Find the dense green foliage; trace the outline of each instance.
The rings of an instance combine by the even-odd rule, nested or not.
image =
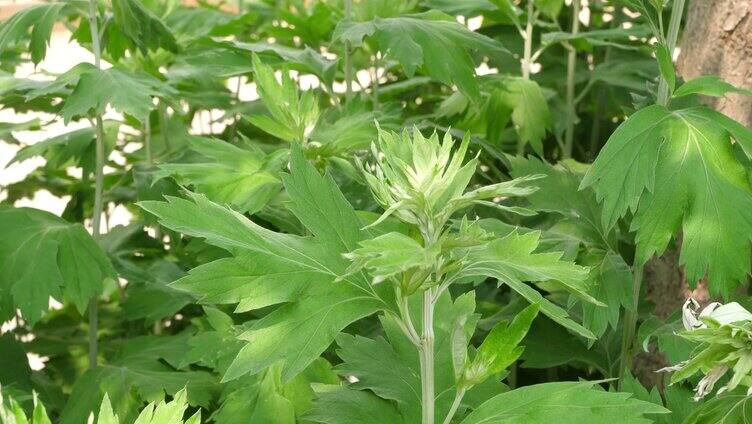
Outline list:
[[[1,190],[0,217],[0,423],[327,423],[733,423],[751,420],[752,314],[745,310],[752,236],[752,131],[701,103],[702,96],[750,93],[711,75],[684,82],[672,63],[685,2],[651,0],[573,1],[555,0],[394,1],[390,0],[201,2],[189,7],[176,0],[63,0],[29,6],[0,24],[0,108],[34,119],[0,123],[1,141],[18,147],[8,166],[41,156],[45,164]],[[701,281],[724,302],[699,311],[693,299],[666,320],[653,315],[643,279],[644,264],[668,251],[677,253],[690,287]],[[55,28],[63,28],[95,58],[57,75],[20,76],[18,70],[43,63]],[[632,359],[643,351],[664,356],[671,379],[653,386]],[[67,200],[61,215],[12,205],[42,190]],[[65,123],[65,132],[35,143],[21,142],[27,132],[42,133]],[[108,225],[113,210],[128,211],[129,223]],[[29,368],[31,354],[44,358],[43,367]]]

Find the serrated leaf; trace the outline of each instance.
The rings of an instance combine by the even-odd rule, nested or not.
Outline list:
[[[66,11],[68,4],[64,3],[49,3],[32,5],[23,9],[12,16],[0,26],[0,51],[6,50],[13,44],[19,43],[28,36],[31,28],[29,48],[32,61],[36,66],[44,59],[54,24]]]
[[[348,41],[355,46],[361,45],[365,36],[373,36],[386,57],[392,57],[400,63],[408,77],[412,77],[418,69],[445,84],[453,84],[472,99],[479,99],[480,95],[474,71],[475,66],[469,52],[475,50],[495,56],[507,51],[499,43],[480,34],[470,31],[447,15],[436,11],[431,11],[426,13],[381,19],[379,18],[366,22],[343,21],[336,28],[333,35],[334,41]]]
[[[191,195],[192,201],[170,198],[168,202],[141,202],[143,208],[159,217],[162,224],[189,235],[203,237],[209,242],[232,252],[236,259],[249,254],[261,267],[250,265],[258,270],[256,283],[265,283],[275,292],[269,297],[263,290],[236,291],[242,305],[257,306],[261,303],[284,301],[295,295],[297,301],[280,307],[254,323],[252,328],[239,336],[247,342],[223,378],[230,380],[249,373],[255,374],[277,362],[284,361],[283,382],[291,379],[328,347],[337,333],[352,322],[375,312],[385,306],[383,300],[371,287],[363,273],[344,276],[348,263],[341,255],[354,249],[363,236],[359,219],[330,176],[321,176],[303,157],[299,147],[293,145],[291,173],[282,177],[291,200],[290,209],[314,236],[302,237],[277,233],[260,227],[239,214],[217,205],[198,195]],[[292,291],[279,282],[287,281],[293,272],[301,273]],[[178,284],[190,287],[195,280],[190,277]],[[231,275],[242,275],[242,268],[233,267]],[[228,274],[216,272],[215,279],[226,279]],[[261,270],[278,269],[267,277]],[[218,272],[222,266],[204,265]],[[235,300],[222,294],[224,300]]]
[[[112,5],[115,22],[121,30],[141,51],[145,56],[149,50],[157,51],[160,47],[172,52],[178,52],[178,47],[174,37],[170,31],[159,18],[142,4],[140,0],[112,0]]]
[[[27,208],[0,207],[0,231],[4,235],[0,242],[0,298],[3,316],[12,313],[14,309],[6,310],[9,305],[15,305],[30,324],[36,323],[49,306],[49,298],[72,301],[80,312],[84,313],[91,297],[101,292],[104,278],[116,278],[116,274],[106,255],[80,224],[72,224],[48,212]]]
[[[250,122],[264,131],[274,136],[290,142],[304,143],[314,127],[319,115],[318,109],[312,90],[305,91],[301,94],[296,83],[292,80],[287,72],[282,73],[281,82],[277,80],[272,68],[262,62],[254,52],[252,58],[258,93],[271,116],[263,115],[253,115],[248,118]]]
[[[630,209],[635,213],[630,229],[636,232],[636,263],[645,263],[653,254],[662,254],[668,243],[681,227],[683,234],[680,263],[685,266],[688,280],[693,283],[708,275],[711,292],[727,294],[745,278],[750,266],[750,236],[752,229],[752,192],[745,170],[733,154],[730,136],[745,142],[749,139],[749,131],[729,125],[728,120],[717,119],[718,114],[704,107],[700,107],[671,111],[662,106],[654,105],[641,110],[633,115],[615,131],[583,180],[581,187],[593,186],[603,206],[603,219],[609,228]]]
[[[501,372],[519,358],[523,351],[522,347],[518,346],[527,333],[533,321],[538,314],[539,308],[537,304],[532,304],[527,307],[517,314],[511,322],[501,321],[494,326],[478,348],[475,357],[465,370],[464,378],[472,385],[480,384],[490,376]]]
[[[621,256],[613,252],[597,252],[592,264],[585,262],[592,267],[590,276],[593,280],[591,295],[606,305],[605,307],[583,303],[583,325],[592,331],[598,337],[602,336],[609,325],[616,331],[618,325],[621,307],[632,310],[634,306],[632,290],[632,271]]]
[[[189,350],[187,334],[176,336],[145,336],[133,338],[119,346],[119,352],[108,363],[93,370],[89,370],[78,378],[73,388],[68,402],[62,412],[60,422],[64,424],[77,424],[85,422],[90,413],[98,409],[104,394],[108,395],[113,409],[123,422],[133,422],[140,406],[145,402],[161,402],[167,394],[180,399],[181,406],[174,404],[162,408],[165,413],[181,408],[185,411],[186,404],[208,407],[216,384],[215,378],[206,371],[176,371],[183,355]],[[155,413],[155,403],[142,410],[139,416],[153,418]],[[156,410],[160,410],[160,406],[156,406]],[[162,417],[162,411],[157,416]],[[163,424],[159,421],[153,424]]]
[[[548,105],[538,84],[531,80],[510,77],[505,79],[504,87],[497,92],[502,103],[512,110],[512,121],[523,145],[530,144],[537,155],[543,156],[543,148],[542,141],[547,131],[552,130],[552,120]]]
[[[497,278],[499,282],[508,285],[531,303],[538,303],[542,313],[561,325],[587,338],[595,338],[591,332],[569,318],[566,311],[543,297],[534,289],[524,283],[524,281],[538,282],[552,280],[558,281],[571,293],[587,301],[599,303],[588,294],[585,282],[588,272],[586,268],[561,260],[561,253],[535,253],[541,232],[530,232],[524,235],[514,231],[508,235],[469,252],[467,258],[467,264],[455,278],[463,278],[481,276]]]
[[[360,247],[347,254],[348,259],[354,260],[349,270],[359,270],[367,267],[374,279],[374,283],[380,282],[386,279],[402,273],[411,269],[423,269],[430,270],[439,255],[439,250],[428,250],[415,240],[403,234],[395,232],[391,232],[372,239],[365,240],[360,243]]]
[[[350,424],[356,422],[362,424],[402,424],[406,422],[392,404],[366,391],[353,390],[340,386],[317,386],[318,396],[313,408],[305,414],[305,418],[314,422],[329,424]]]
[[[246,150],[221,140],[198,137],[191,137],[188,141],[188,147],[206,159],[203,163],[199,160],[189,163],[170,163],[159,165],[160,171],[154,175],[158,179],[170,175],[176,176],[179,182],[191,185],[212,200],[222,204],[228,204],[240,212],[252,214],[260,210],[280,191],[282,184],[277,174],[281,168],[285,152],[279,151],[266,156],[263,152]]]
[[[230,41],[225,41],[213,40],[210,42],[204,41],[208,47],[229,49],[242,55],[247,57],[251,52],[263,57],[265,62],[274,64],[278,63],[288,69],[293,69],[298,71],[315,75],[324,83],[328,86],[333,82],[338,62],[338,60],[329,60],[316,51],[308,47],[301,49],[297,49],[277,44],[259,42],[255,43],[242,42],[234,40]]]
[[[72,164],[82,168],[84,173],[92,173],[95,166],[95,128],[88,127],[59,135],[27,146],[18,151],[8,164],[8,166],[16,162],[22,162],[36,156],[42,156],[46,160],[45,167],[51,169],[64,169]],[[104,124],[105,146],[105,158],[114,147],[119,131],[119,122],[107,120]]]
[[[100,115],[104,113],[108,105],[120,112],[126,113],[144,122],[153,106],[152,97],[165,97],[171,94],[170,88],[154,78],[144,73],[134,73],[115,67],[105,70],[100,70],[88,64],[80,74],[74,90],[65,101],[60,113],[66,123],[70,122],[74,117],[87,116],[90,111]]]
[[[555,422],[563,424],[574,424],[586,422],[607,422],[617,424],[648,424],[654,421],[647,415],[670,412],[661,406],[632,398],[631,394],[609,392],[592,388],[597,382],[581,381],[583,382],[561,382],[532,385],[501,394],[484,403],[465,418],[460,424],[499,423],[508,423],[523,422],[533,424],[541,424]]]

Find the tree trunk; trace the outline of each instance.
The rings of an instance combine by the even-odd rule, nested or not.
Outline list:
[[[679,74],[686,80],[702,75],[717,75],[734,85],[752,90],[752,0],[694,0],[690,3],[677,64]],[[736,94],[730,94],[723,98],[706,99],[707,103],[719,111],[747,126],[752,125],[752,98]]]

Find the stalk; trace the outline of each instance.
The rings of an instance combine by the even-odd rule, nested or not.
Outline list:
[[[643,264],[638,265],[636,263],[633,267],[633,288],[632,286],[633,301],[632,310],[627,310],[624,317],[623,332],[620,356],[618,380],[619,391],[621,389],[626,371],[630,369],[632,357],[632,346],[636,330],[637,316],[637,309],[639,300],[639,296],[643,275]]]
[[[520,33],[524,40],[524,46],[523,57],[521,60],[521,68],[522,78],[526,80],[530,79],[530,69],[532,61],[532,49],[533,25],[536,18],[533,0],[528,0],[527,5],[527,19],[525,31]],[[517,155],[523,155],[525,146],[523,141],[519,140],[517,146]]]
[[[149,166],[153,165],[153,156],[151,142],[151,129],[150,120],[148,117],[144,125],[143,136],[145,153],[146,157],[146,161]]]
[[[232,125],[230,129],[230,134],[229,141],[232,142],[236,140],[237,132],[237,125],[240,118],[240,113],[235,113],[233,117],[233,121]],[[235,90],[235,98],[237,103],[240,104],[240,99],[239,97],[242,86],[242,75],[238,75],[238,78]],[[244,4],[244,0],[237,0],[238,14],[242,16],[243,14]]]
[[[434,370],[434,332],[433,328],[434,310],[434,304],[433,289],[426,289],[423,294],[423,321],[421,341],[419,348],[421,372],[422,396],[422,424],[433,424],[435,415]]]
[[[685,0],[674,0],[672,8],[666,42],[669,54],[673,55],[677,40],[682,17],[685,4]],[[657,103],[664,106],[668,104],[669,97],[668,86],[664,78],[660,78],[658,90]]]
[[[568,48],[567,76],[566,85],[567,121],[563,158],[570,158],[572,155],[574,128],[576,116],[575,85],[576,59],[576,49],[570,44]],[[576,35],[579,31],[580,0],[573,0],[571,35]]]
[[[353,72],[351,60],[351,44],[349,41],[345,41],[344,63],[345,69],[346,100],[349,102],[352,98],[353,94],[352,90],[352,86]],[[346,20],[351,18],[352,10],[352,0],[345,0],[344,4],[345,12],[345,18]]]
[[[96,153],[95,180],[95,190],[92,223],[93,238],[98,239],[100,235],[101,216],[103,211],[103,171],[105,159],[104,156],[104,137],[103,122],[101,114],[97,114],[95,118],[96,145],[95,148]],[[98,296],[95,294],[90,300],[88,309],[89,329],[89,366],[91,370],[97,368],[98,346],[97,332],[98,330]],[[89,0],[88,17],[90,26],[95,66],[101,69],[101,52],[99,32],[97,17],[97,0]]]
[[[372,87],[372,93],[373,106],[375,112],[379,109],[379,68],[378,70],[379,62],[379,53],[378,51],[374,53],[373,68]]]
[[[443,422],[443,424],[450,424],[452,419],[456,413],[458,408],[460,405],[463,398],[465,394],[466,390],[465,388],[459,388],[456,393],[454,400],[446,417]]]
[[[522,77],[525,79],[529,79],[530,75],[530,69],[532,53],[533,23],[534,25],[535,15],[533,0],[528,0],[527,7],[527,21],[525,30],[523,34],[524,42],[524,50],[523,57],[521,64]]]
[[[167,129],[168,115],[166,106],[162,100],[160,99],[158,106],[159,108],[159,124],[164,140],[166,150],[169,152],[171,149],[169,141],[169,132]]]

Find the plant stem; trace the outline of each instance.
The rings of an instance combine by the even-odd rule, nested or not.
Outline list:
[[[352,86],[353,72],[351,60],[351,44],[349,41],[345,41],[344,61],[345,73],[346,99],[349,102],[352,98],[353,94],[352,90]],[[345,14],[345,19],[347,20],[351,19],[352,9],[352,0],[345,0],[344,4]]]
[[[677,40],[682,17],[685,4],[685,0],[674,0],[672,7],[667,37],[666,42],[669,54],[673,55]],[[659,83],[657,101],[658,105],[667,105],[668,103],[670,92],[669,94],[667,82],[661,76]]]
[[[433,289],[429,288],[424,291],[423,296],[423,316],[421,342],[419,347],[421,374],[422,394],[422,424],[434,424],[434,407],[435,400],[434,387],[434,330],[433,332],[434,304]]]
[[[456,413],[458,408],[460,405],[463,398],[465,394],[466,390],[465,388],[459,388],[456,393],[454,400],[446,417],[443,422],[443,424],[450,424],[452,419]]]
[[[636,331],[637,317],[637,311],[639,300],[640,288],[643,276],[643,264],[637,265],[633,265],[633,286],[632,288],[633,302],[631,310],[627,310],[624,317],[622,343],[621,347],[619,367],[618,382],[619,389],[621,390],[623,384],[623,380],[627,370],[631,368],[632,354],[632,345]]]
[[[572,155],[574,128],[576,117],[575,84],[575,79],[577,52],[571,42],[568,46],[567,76],[566,85],[567,124],[565,135],[565,141],[564,145],[563,158],[570,158]],[[573,0],[572,7],[572,19],[571,34],[576,35],[579,31],[580,0]]]
[[[533,25],[536,18],[533,0],[528,0],[527,5],[527,19],[525,31],[521,33],[524,41],[524,48],[523,57],[520,62],[521,68],[522,78],[526,80],[530,79],[530,70],[532,62],[532,49]],[[519,139],[517,143],[517,155],[523,155],[525,150],[525,144],[522,139]]]
[[[521,67],[522,77],[525,79],[529,79],[530,73],[532,50],[533,26],[535,18],[534,4],[533,0],[528,0],[527,7],[527,21],[524,36],[524,49],[523,58],[521,61]]]
[[[146,122],[144,124],[143,135],[144,147],[145,151],[146,161],[149,166],[153,165],[153,156],[151,142],[151,129],[150,120],[147,116]]]
[[[101,217],[103,210],[103,171],[105,159],[104,156],[104,137],[103,122],[101,114],[96,114],[96,142],[95,153],[96,157],[95,176],[95,190],[92,223],[93,238],[98,239],[100,235],[100,229]],[[95,294],[90,300],[88,309],[89,329],[89,368],[94,370],[97,366],[98,348],[98,341],[97,337],[98,327],[98,295]],[[95,65],[97,68],[101,68],[101,56],[100,39],[97,18],[97,0],[89,0],[88,17],[90,27]]]
[[[379,53],[378,51],[374,53],[373,66],[373,75],[371,84],[372,88],[371,95],[372,93],[373,108],[376,112],[379,108],[379,61]]]

